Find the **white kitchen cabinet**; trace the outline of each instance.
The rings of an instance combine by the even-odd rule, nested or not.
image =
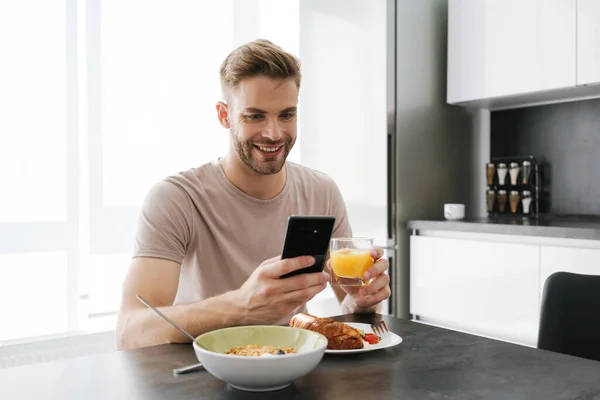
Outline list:
[[[600,0],[577,0],[577,85],[591,85],[595,84],[600,85]]]
[[[508,96],[514,96],[559,89],[576,87],[577,67],[576,17],[577,11],[576,0],[449,0],[447,101],[452,104]],[[590,6],[590,14],[598,10],[598,0],[584,0],[583,3],[596,3]],[[596,31],[595,42],[596,47],[598,35]],[[597,69],[588,74],[598,73]]]
[[[532,346],[536,346],[539,317],[539,246],[513,243],[431,237],[412,235],[410,247],[410,312],[419,320],[448,328]]]
[[[540,261],[541,266],[540,273],[540,288],[539,297],[542,298],[545,281],[551,274],[561,271],[592,275],[600,275],[600,249],[574,248],[542,245],[540,253]]]

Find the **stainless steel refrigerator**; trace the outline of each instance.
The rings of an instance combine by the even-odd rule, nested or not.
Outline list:
[[[327,173],[336,180],[345,199],[354,235],[375,237],[376,243],[386,248],[386,255],[389,259],[392,295],[385,308],[389,314],[409,318],[409,232],[406,224],[411,219],[442,218],[444,202],[466,203],[468,215],[478,202],[474,181],[481,171],[475,169],[474,117],[468,109],[446,105],[447,0],[300,0],[299,55],[304,68],[299,107],[299,150],[301,163]]]

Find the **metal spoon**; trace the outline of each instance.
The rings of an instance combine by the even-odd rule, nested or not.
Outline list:
[[[190,334],[183,329],[177,324],[167,317],[157,309],[151,305],[143,298],[139,295],[136,295],[136,298],[145,305],[151,309],[177,329],[184,334],[194,342],[195,338]],[[196,364],[191,365],[181,368],[173,369],[173,374],[176,375],[182,374],[204,368],[201,362]],[[203,347],[198,342],[197,344],[201,347]]]
[[[185,367],[173,369],[173,374],[175,375],[179,375],[184,374],[189,372],[193,372],[199,370],[204,369],[204,368],[201,362],[197,364],[193,364]]]

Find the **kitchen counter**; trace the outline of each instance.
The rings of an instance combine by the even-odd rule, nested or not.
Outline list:
[[[600,218],[560,217],[542,216],[538,218],[520,219],[496,218],[474,218],[457,221],[439,220],[414,220],[408,222],[408,228],[415,230],[448,231],[529,236],[592,240],[600,240]]]

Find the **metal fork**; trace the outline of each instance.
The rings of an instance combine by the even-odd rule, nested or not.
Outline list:
[[[380,321],[370,325],[374,333],[381,338],[385,337],[390,333],[384,321]]]

